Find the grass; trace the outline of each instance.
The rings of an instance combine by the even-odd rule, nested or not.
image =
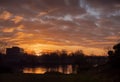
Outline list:
[[[57,75],[55,74],[51,75],[47,74],[42,75],[36,74],[38,75],[34,74],[0,74],[0,82],[103,82],[103,81],[95,77],[92,77],[92,75],[83,74],[79,74],[75,75],[74,74],[68,75]]]

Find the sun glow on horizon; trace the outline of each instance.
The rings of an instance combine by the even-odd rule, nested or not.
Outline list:
[[[83,50],[83,54],[84,53],[87,55],[105,55],[105,51],[102,49],[97,48],[93,48],[78,46],[60,46],[49,44],[44,44],[36,43],[38,44],[33,44],[29,45],[31,44],[27,45],[27,44],[20,46],[25,49],[27,53],[33,54],[39,56],[43,54],[41,53],[51,52],[59,50],[60,52],[62,50],[66,50],[68,52],[74,52],[78,50]]]

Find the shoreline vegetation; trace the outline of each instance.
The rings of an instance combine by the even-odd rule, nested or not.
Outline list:
[[[73,70],[74,69],[77,69],[77,73],[79,73],[79,71],[83,70],[87,70],[91,69],[91,68],[96,66],[101,65],[107,62],[108,58],[105,56],[87,56],[80,50],[77,51],[69,54],[68,55],[67,51],[60,51],[48,53],[44,53],[40,56],[31,55],[23,52],[24,51],[20,49],[22,48],[17,47],[13,47],[11,48],[7,48],[5,56],[4,54],[2,55],[1,53],[0,58],[0,70],[1,68],[0,72],[2,73],[6,72],[4,73],[11,71],[9,72],[13,72],[13,73],[18,71],[19,72],[21,71],[18,69],[22,69],[26,67],[37,67],[42,66],[46,68],[58,68],[59,66],[60,65],[65,68],[67,64],[68,65],[72,65]]]
[[[43,74],[31,74],[15,73],[6,73],[0,74],[0,81],[3,82],[119,82],[120,80],[120,72],[117,71],[120,69],[116,69],[115,68],[116,72],[112,69],[108,70],[109,69],[106,69],[103,71],[98,72],[98,69],[101,69],[99,68],[96,70],[97,69],[93,70],[93,69],[86,72],[82,72],[78,74],[64,74],[56,72],[51,72]],[[109,70],[106,72],[104,71]]]
[[[69,74],[71,75],[63,75],[59,74],[61,75],[57,74],[58,75],[54,74],[50,75],[52,74],[42,74],[44,75],[38,74],[40,75],[36,74],[38,75],[34,74],[3,74],[1,75],[0,76],[2,82],[101,82],[101,81],[95,78],[90,77],[92,76],[86,75],[82,75],[84,74],[80,75],[80,74],[75,75]],[[5,78],[8,77],[7,79]]]
[[[89,57],[84,55],[83,53],[79,52],[75,53],[71,55],[67,55],[65,52],[60,55],[58,55],[58,53],[45,54],[39,58],[35,56],[22,55],[22,57],[20,54],[16,56],[11,56],[14,54],[10,55],[10,54],[6,56],[7,55],[1,55],[0,70],[1,74],[0,75],[0,82],[119,82],[120,80],[120,43],[117,44],[113,46],[113,50],[109,50],[108,53],[108,57],[104,59],[104,57],[100,58],[102,57],[93,56]],[[39,66],[42,60],[42,64],[48,67],[50,67],[56,65],[66,65],[68,64],[77,65],[77,73],[75,74],[66,74],[55,71],[46,72],[43,74],[26,74],[21,72],[15,69],[22,66],[24,67],[25,65],[32,66],[37,66],[39,63]],[[16,60],[18,59],[22,61],[20,61]],[[39,62],[38,64],[38,60],[40,60]],[[4,66],[8,66],[8,68],[6,67]],[[26,64],[23,63],[27,62],[26,63]],[[24,59],[25,61],[22,60]],[[36,62],[37,60],[37,64]],[[29,59],[26,59],[27,58]]]

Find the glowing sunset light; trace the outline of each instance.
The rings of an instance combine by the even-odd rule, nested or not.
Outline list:
[[[11,44],[11,45],[15,45],[19,46],[23,48],[28,52],[35,52],[35,54],[39,56],[43,52],[58,50],[62,50],[64,49],[68,51],[69,52],[79,50],[83,50],[84,53],[90,55],[90,54],[101,55],[105,55],[105,48],[110,47],[116,43],[120,37],[120,8],[120,4],[119,0],[67,0],[51,0],[53,1],[47,0],[17,0],[2,0],[0,3],[0,39],[1,41],[5,41]]]
[[[73,52],[77,51],[78,50],[83,50],[83,52],[87,55],[97,54],[98,55],[104,55],[105,54],[105,50],[104,49],[94,48],[87,47],[77,46],[59,46],[50,44],[44,45],[46,44],[32,44],[30,45],[22,45],[21,47],[25,49],[28,53],[33,53],[34,55],[34,53],[38,56],[42,55],[43,52],[52,52],[57,50],[61,50],[59,51],[64,50],[65,50],[70,53]]]

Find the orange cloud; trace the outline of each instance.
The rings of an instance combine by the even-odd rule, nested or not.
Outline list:
[[[48,14],[54,12],[60,8],[54,8],[49,10],[41,12],[36,16],[40,17]]]
[[[32,37],[34,35],[32,34],[28,34],[23,32],[19,32],[17,33],[15,38],[20,39],[24,39],[28,37]]]
[[[0,19],[5,20],[9,20],[12,15],[11,13],[7,11],[3,11],[2,15],[1,13],[0,15]]]
[[[37,15],[40,16],[42,16],[48,14],[48,12],[41,12]]]
[[[23,19],[23,17],[21,16],[16,16],[11,20],[14,21],[15,25],[16,24],[22,21]]]
[[[14,28],[5,28],[1,31],[6,32],[12,32],[16,29]]]
[[[17,28],[17,30],[22,31],[24,29],[24,25],[19,25]]]
[[[117,36],[107,36],[109,37],[105,37],[105,39],[112,40],[118,40],[120,38]]]

